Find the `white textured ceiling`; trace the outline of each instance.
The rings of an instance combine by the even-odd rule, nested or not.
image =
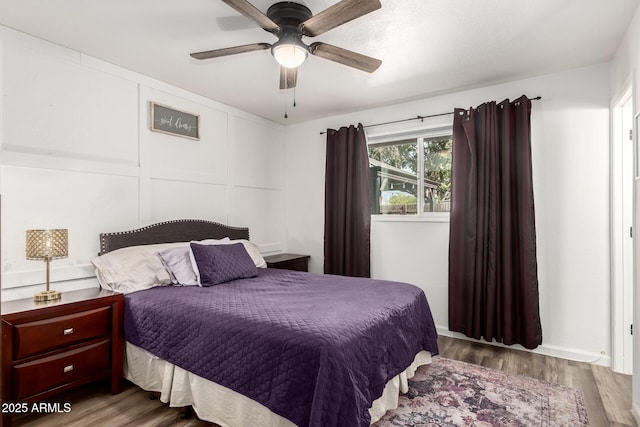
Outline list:
[[[275,38],[219,0],[0,0],[0,24],[10,27],[205,96],[280,123],[289,124],[380,105],[561,70],[610,60],[636,9],[640,0],[381,0],[383,8],[305,42],[322,41],[381,59],[383,63],[375,73],[370,74],[312,56],[300,67],[295,95],[297,106],[292,109],[293,91],[278,90],[279,68],[268,50],[203,61],[193,60],[188,53],[259,42],[275,42]],[[334,4],[337,0],[300,0],[315,14]],[[264,13],[277,0],[252,0],[253,4]],[[283,118],[286,103],[290,118]]]

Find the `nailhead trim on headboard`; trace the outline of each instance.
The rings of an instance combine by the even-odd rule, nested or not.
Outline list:
[[[228,237],[235,239],[249,239],[249,228],[233,227],[209,220],[193,219],[180,219],[156,223],[136,229],[118,232],[100,233],[100,255],[120,248],[138,245],[186,241]]]

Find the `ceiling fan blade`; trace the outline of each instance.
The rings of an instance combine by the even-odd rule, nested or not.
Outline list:
[[[381,60],[364,55],[345,49],[324,43],[320,42],[316,42],[309,46],[309,52],[314,55],[326,59],[354,68],[367,72],[372,73],[382,64]]]
[[[297,74],[298,68],[287,68],[280,66],[280,89],[288,89],[295,88],[297,83]]]
[[[246,0],[221,0],[225,3],[240,13],[256,22],[260,27],[269,32],[274,33],[280,30],[280,27],[268,17]]]
[[[254,51],[269,49],[272,46],[268,43],[258,43],[233,47],[212,50],[200,52],[192,53],[189,55],[192,57],[201,60],[225,56]]]
[[[381,8],[381,4],[379,0],[342,0],[300,24],[303,34],[310,37],[314,37],[352,20],[360,17]]]

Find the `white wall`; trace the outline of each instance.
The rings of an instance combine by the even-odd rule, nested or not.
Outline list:
[[[640,111],[640,7],[636,12],[616,53],[611,63],[612,73],[611,83],[612,91],[612,98],[620,96],[627,86],[632,83],[635,90],[635,104],[634,115]],[[632,411],[636,420],[640,425],[640,334],[636,333],[633,337],[633,369],[632,386],[633,390],[632,401]],[[640,323],[640,247],[635,239],[636,262],[635,269],[634,302],[634,323],[637,327]],[[640,201],[638,197],[640,193],[636,188],[636,222],[633,229],[638,229],[640,218]],[[637,145],[640,130],[636,121],[634,130]]]
[[[52,262],[52,287],[61,291],[97,285],[90,262],[97,255],[99,232],[126,230],[159,221],[183,218],[200,218],[250,228],[251,238],[265,252],[282,250],[284,245],[282,150],[284,133],[282,126],[210,100],[4,27],[0,27],[0,87],[2,91],[0,131],[0,192],[2,196],[1,228],[2,262],[2,300],[29,297],[44,288],[44,262],[25,260],[25,230],[33,228],[69,228],[69,258]],[[200,141],[149,131],[149,100],[200,115]]]
[[[311,254],[311,270],[321,273],[323,266],[323,230],[325,138],[320,131],[360,122],[364,125],[451,111],[456,107],[467,108],[489,100],[513,99],[521,95],[542,96],[542,101],[533,101],[532,122],[532,142],[540,291],[540,306],[544,341],[538,352],[585,361],[599,359],[600,364],[609,364],[608,356],[600,358],[601,351],[610,353],[609,266],[609,124],[610,76],[608,63],[570,71],[358,112],[287,127],[285,141],[287,236],[288,250]],[[374,277],[409,282],[417,285],[426,291],[440,333],[449,335],[447,306],[448,222],[386,219],[372,221],[372,273]],[[430,122],[413,121],[393,128],[426,127],[438,124],[444,119],[434,119]],[[368,128],[371,133],[391,132],[390,126]]]

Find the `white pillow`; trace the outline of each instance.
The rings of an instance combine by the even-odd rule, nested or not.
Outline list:
[[[115,289],[111,288],[107,282],[106,281],[101,272],[98,268],[95,268],[94,271],[95,274],[99,284],[101,288],[107,290],[111,291],[115,291]]]
[[[266,268],[267,264],[262,255],[257,245],[247,240],[240,239],[231,242],[233,243],[239,241],[244,244],[246,250],[254,262],[257,268]]]
[[[163,286],[171,284],[171,278],[158,255],[158,251],[169,248],[189,245],[185,242],[171,243],[135,246],[118,249],[93,259],[92,262],[98,271],[97,276],[101,286],[120,292],[127,293],[158,286]]]
[[[172,284],[191,285],[200,285],[199,273],[188,242],[180,242],[149,245],[144,245],[122,248],[97,257],[91,261],[96,268],[96,275],[102,288],[127,293],[150,288],[156,286],[164,286]],[[227,237],[222,239],[207,239],[194,242],[201,244],[229,244],[241,242],[258,268],[266,268],[266,263],[257,246],[248,240],[231,240]],[[160,252],[176,248],[181,248],[175,253],[170,262],[163,259]],[[174,256],[182,253],[182,256]]]

